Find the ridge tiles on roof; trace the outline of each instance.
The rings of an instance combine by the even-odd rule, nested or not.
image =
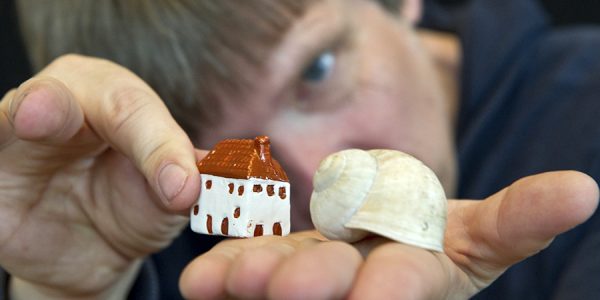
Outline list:
[[[229,139],[219,142],[211,152],[203,159],[197,163],[198,169],[200,173],[230,178],[244,179],[257,178],[281,181],[289,181],[285,172],[277,161],[271,157],[270,148],[270,142],[268,136],[259,136],[254,139]]]

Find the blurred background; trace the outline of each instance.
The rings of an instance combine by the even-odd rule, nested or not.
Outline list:
[[[600,24],[600,0],[577,0],[573,1],[563,0],[538,0],[547,10],[554,24],[560,26],[574,24],[578,24],[593,23]],[[473,0],[425,0],[429,2],[434,2],[450,8],[456,7]]]
[[[7,21],[9,26],[0,26],[0,71],[8,70],[19,70],[8,78],[3,78],[0,72],[0,95],[27,79],[31,75],[22,68],[14,67],[28,64],[22,44],[15,44],[14,40],[20,40],[15,34],[16,20],[14,16],[14,5],[13,1],[0,0],[0,19]],[[561,0],[537,0],[545,7],[552,22],[556,26],[568,26],[586,24],[600,24],[600,0],[577,0],[573,1]],[[461,7],[473,0],[425,0],[426,11],[422,26],[451,32],[456,25],[455,18],[460,18]]]

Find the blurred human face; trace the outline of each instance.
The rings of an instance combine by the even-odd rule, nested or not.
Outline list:
[[[224,102],[223,121],[212,128],[206,128],[201,132],[200,143],[201,147],[210,147],[221,139],[235,137],[270,136],[274,155],[288,173],[292,187],[292,223],[295,230],[312,228],[308,205],[312,187],[312,177],[320,161],[329,154],[346,148],[360,148],[365,149],[384,148],[401,150],[418,158],[435,171],[449,193],[453,192],[455,176],[455,161],[451,133],[451,120],[449,104],[442,93],[436,73],[411,24],[385,11],[372,1],[362,0],[323,0],[311,6],[307,14],[297,21],[278,47],[273,50],[263,73],[253,75],[257,84],[242,95],[229,95],[237,100]]]

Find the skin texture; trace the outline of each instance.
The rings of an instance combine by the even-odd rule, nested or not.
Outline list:
[[[272,144],[293,183],[293,223],[298,228],[310,227],[307,209],[312,175],[320,160],[329,153],[347,148],[394,148],[413,154],[434,170],[451,196],[454,184],[454,155],[450,129],[455,110],[451,92],[457,83],[451,81],[453,50],[435,56],[441,69],[434,68],[427,44],[453,48],[447,37],[434,39],[429,32],[422,41],[405,18],[395,18],[367,1],[324,1],[308,13],[274,53],[271,63],[259,86],[244,95],[245,100],[227,105],[224,119],[237,122],[225,122],[207,132],[201,142],[211,144],[226,134],[249,136],[261,131],[271,136]],[[302,299],[465,299],[488,285],[509,266],[546,247],[554,236],[586,220],[596,208],[598,193],[597,184],[585,174],[559,171],[524,179],[484,201],[450,200],[444,255],[376,238],[354,244],[326,241],[314,231],[306,231],[283,238],[265,238],[226,241],[190,263],[181,277],[180,287],[185,296],[191,299],[245,298]],[[329,49],[335,49],[337,64],[326,79],[317,82],[307,82],[292,70],[302,69],[303,62]]]
[[[202,132],[198,145],[208,148],[227,136],[250,137],[260,134],[270,135],[274,155],[282,164],[292,182],[292,224],[296,230],[312,228],[308,208],[308,202],[312,188],[312,176],[320,161],[329,154],[343,149],[354,148],[372,149],[379,148],[397,149],[417,157],[435,171],[449,195],[453,195],[455,176],[455,159],[450,129],[454,110],[452,102],[444,92],[435,68],[412,25],[404,19],[392,15],[370,1],[353,1],[330,0],[314,4],[305,17],[300,20],[274,52],[257,84],[241,95],[232,95],[225,100],[223,122]],[[302,77],[302,70],[321,54],[328,51],[335,53],[336,61],[324,80],[310,81]]]
[[[394,17],[367,1],[332,1],[319,3],[301,20],[275,52],[259,85],[244,94],[242,100],[225,106],[224,120],[232,120],[209,129],[200,140],[202,145],[214,143],[225,135],[252,136],[260,132],[271,135],[272,147],[291,178],[293,203],[292,222],[297,229],[310,228],[308,204],[312,175],[320,160],[330,153],[347,148],[391,148],[410,153],[423,161],[436,172],[449,195],[453,193],[455,177],[454,155],[450,129],[456,108],[452,96],[457,84],[452,79],[457,51],[449,37],[435,37],[429,32],[422,39],[405,19]],[[582,173],[567,172],[544,174],[522,180],[484,201],[450,200],[444,255],[376,238],[353,244],[326,241],[314,231],[306,231],[283,238],[265,238],[226,241],[190,263],[180,279],[180,288],[186,297],[192,299],[246,298],[301,299],[330,299],[334,298],[371,299],[465,299],[487,286],[509,266],[545,248],[554,236],[586,220],[597,207],[598,187],[592,179]],[[321,53],[334,48],[336,64],[325,79],[317,82],[305,80],[298,71]]]
[[[32,79],[3,97],[0,107],[0,265],[11,273],[11,295],[16,299],[38,299],[125,298],[141,258],[167,246],[188,220],[181,216],[199,196],[199,178],[194,163],[206,153],[195,148],[156,95],[143,81],[126,69],[104,60],[71,55],[59,58]],[[452,80],[438,80],[439,73],[409,21],[418,19],[414,15],[401,18],[389,14],[368,0],[324,0],[309,11],[274,52],[263,70],[251,75],[261,79],[241,95],[224,95],[226,103],[222,124],[206,129],[194,141],[204,149],[225,137],[271,135],[272,147],[293,181],[294,219],[298,229],[309,229],[308,204],[312,174],[321,158],[334,151],[352,147],[400,149],[421,159],[437,173],[450,196],[454,188],[455,166],[451,131],[455,108],[445,87]],[[510,265],[544,248],[554,236],[586,220],[597,207],[598,187],[590,177],[577,172],[557,172],[526,178],[482,202],[450,201],[444,254],[438,254],[372,237],[353,245],[325,240],[314,231],[304,231],[285,238],[268,237],[226,241],[190,263],[180,280],[181,291],[189,298],[216,298],[225,297],[303,299],[336,298],[399,298],[416,299],[465,298],[487,285]],[[305,79],[302,71],[326,50],[336,54],[334,67],[319,81]],[[415,13],[418,9],[409,6],[405,11]],[[184,170],[168,167],[173,163]],[[168,175],[161,181],[161,171]]]
[[[80,297],[93,295],[118,296],[127,291],[129,285],[119,286],[120,279],[132,280],[140,258],[166,246],[186,223],[187,219],[172,212],[188,208],[198,195],[199,180],[194,161],[205,154],[195,150],[186,135],[176,124],[162,102],[148,86],[127,70],[107,61],[77,56],[65,56],[54,62],[36,76],[5,96],[0,103],[0,220],[0,264],[14,276],[12,282],[27,289],[13,289],[28,293],[13,296],[26,299],[33,295],[40,295],[44,298]],[[182,177],[165,166],[178,164],[184,169]],[[162,170],[169,175],[163,183],[158,177]],[[100,86],[96,82],[108,82]]]
[[[244,298],[301,299],[334,299],[338,298],[365,299],[466,299],[488,285],[508,267],[546,247],[556,235],[571,228],[587,219],[597,206],[598,188],[594,180],[578,172],[563,171],[542,174],[522,179],[483,201],[449,200],[448,223],[445,235],[445,253],[438,253],[377,238],[364,240],[353,245],[326,240],[313,231],[293,234],[286,238],[264,237],[247,240],[231,240],[220,244],[188,265],[181,277],[180,288],[188,299],[218,299],[228,296]]]

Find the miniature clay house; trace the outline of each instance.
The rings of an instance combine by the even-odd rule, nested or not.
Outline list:
[[[198,233],[239,237],[247,237],[267,235],[288,235],[290,230],[290,187],[287,176],[277,161],[271,157],[269,137],[260,136],[252,140],[236,140],[230,139],[219,142],[211,152],[202,160],[197,163],[198,169],[201,174],[201,193],[197,203],[192,207],[191,216],[191,229]]]

